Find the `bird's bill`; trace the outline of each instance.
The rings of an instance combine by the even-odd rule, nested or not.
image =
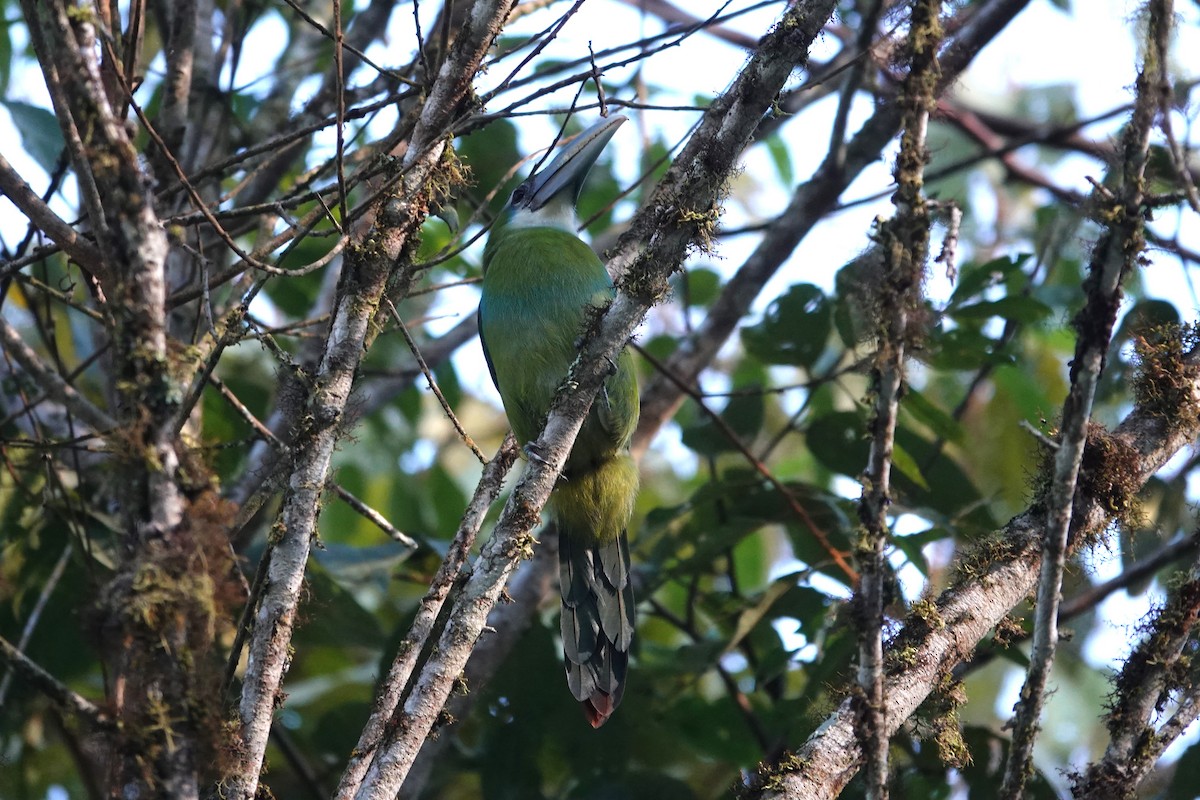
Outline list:
[[[625,116],[618,115],[602,120],[575,137],[553,160],[549,165],[528,179],[528,189],[523,205],[532,210],[538,209],[568,191],[572,206],[578,197],[589,171],[619,126],[627,120]]]

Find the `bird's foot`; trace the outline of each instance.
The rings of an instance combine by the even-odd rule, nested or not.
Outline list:
[[[522,448],[528,460],[548,467],[549,462],[542,456],[535,444],[531,442],[527,444]]]

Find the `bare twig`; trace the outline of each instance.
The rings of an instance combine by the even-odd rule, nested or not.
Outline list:
[[[32,223],[38,227],[68,255],[90,273],[99,277],[105,277],[107,273],[101,254],[94,243],[83,237],[70,225],[58,216],[12,167],[4,157],[0,154],[0,190]]]
[[[0,316],[0,344],[19,364],[45,394],[66,406],[81,420],[101,434],[107,434],[117,429],[120,423],[81,395],[51,367],[45,363],[23,340],[20,335],[4,318]]]
[[[22,679],[27,681],[53,701],[68,715],[83,722],[91,728],[111,728],[113,721],[106,712],[56,679],[5,639],[0,636],[0,659],[7,663],[11,670]]]
[[[685,384],[646,349],[638,347],[637,352],[655,368],[659,374],[676,383],[679,390],[696,402],[698,406],[755,471],[768,481],[784,500],[792,512],[840,569],[850,584],[856,582],[859,576],[847,557],[847,553],[837,548],[822,527],[815,521],[792,491],[749,448],[723,418],[709,407],[700,393]]]
[[[429,386],[461,439],[477,458],[481,464],[487,464],[487,458],[464,428],[438,386],[407,326],[390,300],[386,300],[387,306],[406,342]]]
[[[42,587],[22,629],[21,636],[16,645],[16,650],[22,653],[27,647],[30,639],[51,596],[57,587],[60,581],[74,549],[73,541],[68,541]],[[8,672],[0,683],[0,708],[3,708],[5,700],[15,672],[15,668]]]
[[[337,483],[331,483],[330,487],[336,495],[356,512],[374,524],[390,537],[410,550],[416,550],[419,546],[418,542],[392,525],[390,521],[378,511]]]

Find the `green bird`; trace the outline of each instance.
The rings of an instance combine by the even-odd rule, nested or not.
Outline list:
[[[598,123],[574,139],[546,168],[531,176],[514,191],[504,212],[492,228],[484,253],[482,292],[478,315],[484,353],[514,433],[531,459],[539,458],[529,447],[540,433],[556,393],[577,355],[580,338],[596,312],[611,302],[616,290],[601,260],[579,236],[575,206],[588,172],[624,117],[617,116]],[[597,396],[574,444],[548,506],[559,532],[561,630],[568,685],[594,728],[605,723],[622,699],[635,620],[627,531],[640,481],[628,449],[638,418],[638,390],[631,355],[624,350]]]

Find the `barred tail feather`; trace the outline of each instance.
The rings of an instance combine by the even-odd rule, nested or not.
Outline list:
[[[588,541],[562,532],[560,536],[560,569],[562,604],[561,627],[565,664],[569,688],[582,705],[589,722],[594,728],[602,725],[615,710],[623,696],[628,664],[628,653],[633,637],[635,603],[629,573],[628,539],[623,531],[616,539],[604,542]]]
[[[568,685],[594,728],[603,724],[616,709],[623,695],[629,655],[635,627],[635,604],[631,576],[629,547],[626,531],[637,489],[637,469],[626,454],[608,460],[585,472],[572,474],[556,489],[553,504],[560,535],[560,587],[562,603],[561,630]]]

